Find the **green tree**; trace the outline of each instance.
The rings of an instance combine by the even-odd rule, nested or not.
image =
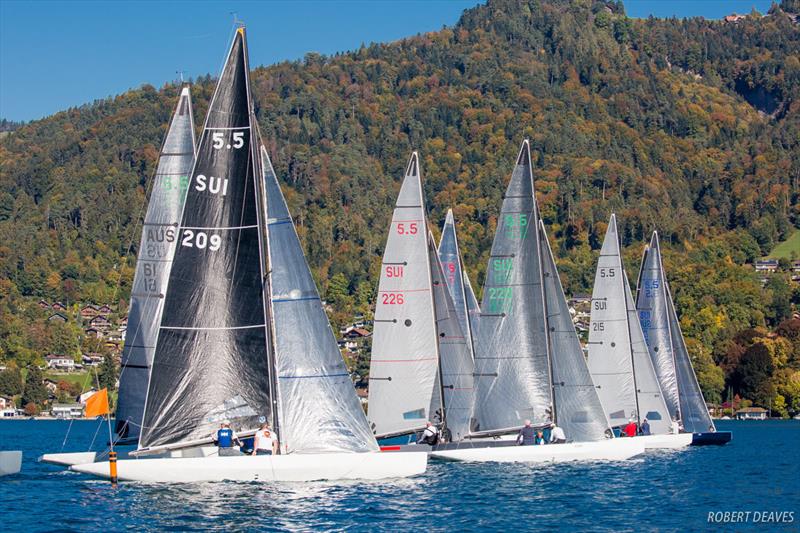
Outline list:
[[[335,305],[343,305],[348,298],[349,292],[348,280],[341,272],[336,274],[330,279],[326,295],[328,301]]]
[[[776,325],[785,320],[791,317],[792,309],[791,301],[792,297],[792,289],[784,276],[776,274],[771,276],[767,283],[766,288],[771,294],[771,300],[767,307],[767,317],[771,325]]]
[[[102,362],[99,366],[97,372],[97,377],[100,389],[107,387],[109,394],[116,389],[116,381],[118,377],[118,369],[113,357],[111,354],[105,354]]]
[[[19,369],[14,366],[0,372],[0,395],[8,397],[18,395],[22,393],[24,385],[22,375]]]
[[[44,383],[44,377],[42,372],[37,365],[32,365],[28,367],[24,387],[22,393],[22,404],[27,406],[30,403],[40,407],[45,403],[48,397],[48,391]]]

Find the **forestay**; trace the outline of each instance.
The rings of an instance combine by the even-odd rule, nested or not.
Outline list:
[[[434,417],[430,410],[437,375],[438,359],[431,286],[430,265],[425,212],[418,157],[414,151],[408,164],[394,211],[382,263],[374,321],[374,328],[369,387],[368,419],[374,432],[379,436],[395,435],[413,432],[424,427],[426,421]]]
[[[577,334],[573,325],[569,308],[546,234],[544,223],[540,221],[539,232],[541,243],[544,284],[552,354],[553,388],[556,422],[563,428],[568,439],[575,442],[600,440],[605,439],[609,424],[589,372]]]
[[[538,216],[534,193],[529,144],[527,140],[522,145],[503,202],[489,260],[478,328],[475,337],[476,396],[474,432],[501,432],[520,427],[526,418],[539,426],[550,422],[552,400],[545,319],[539,241],[536,231]]]
[[[438,257],[435,242],[432,235],[429,235],[429,254],[431,263],[432,287],[438,336],[441,379],[441,388],[443,392],[446,426],[449,430],[451,440],[458,441],[466,437],[469,433],[473,401],[473,382],[474,364],[469,348],[467,335],[462,331],[458,314],[447,284],[445,271]]]
[[[178,235],[178,224],[187,190],[195,153],[194,121],[189,88],[183,87],[162,146],[145,216],[130,299],[126,340],[122,354],[118,402],[116,413],[116,432],[120,438],[138,439],[141,426],[148,383],[167,286]]]
[[[265,148],[261,147],[261,164],[264,172],[272,313],[275,330],[282,332],[274,337],[278,380],[282,450],[289,452],[373,451],[379,449],[354,390],[350,375],[346,368],[303,252],[295,227]]]
[[[264,271],[256,179],[262,178],[252,140],[250,95],[244,31],[241,27],[236,34],[209,108],[182,215],[177,247],[168,286],[147,397],[140,448],[206,438],[224,419],[241,429],[256,428],[260,417],[272,418],[267,328],[264,297]]]

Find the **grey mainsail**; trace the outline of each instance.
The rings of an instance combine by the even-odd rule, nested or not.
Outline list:
[[[264,176],[266,207],[272,317],[276,331],[275,342],[282,449],[287,452],[374,451],[378,448],[357,397],[307,263],[291,217],[266,149],[261,146],[261,160]]]
[[[654,232],[649,246],[645,251],[640,272],[637,295],[637,309],[641,325],[646,337],[650,355],[656,368],[662,388],[669,393],[671,414],[683,424],[685,430],[693,432],[716,431],[697,380],[683,337],[662,263],[658,235]]]
[[[609,424],[589,372],[577,334],[573,325],[569,309],[546,234],[544,224],[540,220],[539,231],[541,243],[544,282],[552,355],[553,389],[556,421],[565,431],[568,438],[575,441],[592,441],[605,439]]]
[[[529,142],[524,140],[504,197],[488,265],[480,318],[475,336],[475,384],[476,392],[474,433],[488,433],[508,431],[520,427],[526,418],[537,425],[550,423],[552,416],[552,393],[542,280],[540,243],[537,234],[538,209],[535,201]]]
[[[421,429],[433,415],[430,410],[437,380],[438,348],[431,288],[431,273],[425,209],[418,156],[415,151],[409,161],[394,210],[382,263],[375,314],[369,385],[368,418],[375,434],[381,436],[405,434]]]
[[[461,329],[460,319],[449,289],[445,272],[437,254],[435,242],[432,235],[429,235],[429,253],[431,264],[433,298],[436,318],[439,347],[441,386],[444,401],[442,406],[447,428],[450,434],[449,440],[460,441],[469,434],[473,402],[473,384],[474,362],[469,347],[467,334]]]
[[[452,210],[449,208],[442,231],[442,236],[438,246],[438,256],[442,266],[448,288],[454,304],[462,332],[465,334],[470,357],[474,359],[474,346],[471,321],[477,317],[474,316],[478,306],[465,272],[462,263]]]
[[[116,422],[116,433],[121,438],[137,440],[140,432],[148,383],[167,286],[178,235],[178,224],[187,190],[195,154],[195,142],[193,113],[189,87],[184,87],[181,92],[162,146],[144,222],[130,299],[127,332],[122,356]]]
[[[657,234],[654,232],[649,249],[645,249],[639,276],[637,292],[637,308],[640,322],[648,347],[671,417],[678,421],[681,417],[679,397],[669,316],[666,301],[663,272]]]
[[[646,416],[654,433],[668,433],[670,424],[669,415],[660,390],[654,369],[645,348],[643,335],[635,313],[635,308],[621,258],[616,219],[612,213],[600,254],[592,299],[588,365],[603,406],[612,426],[620,426],[632,419],[640,423]]]

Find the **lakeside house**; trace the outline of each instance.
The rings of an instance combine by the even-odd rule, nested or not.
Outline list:
[[[66,311],[66,307],[63,303],[59,302],[54,302],[51,307],[54,311]]]
[[[69,404],[53,404],[50,411],[52,416],[65,419],[72,418],[83,418],[84,406],[78,403],[71,403]]]
[[[362,348],[367,340],[372,334],[371,332],[363,328],[354,326],[346,329],[339,344],[348,350],[354,352],[356,352]]]
[[[75,369],[75,364],[74,360],[70,357],[64,355],[50,354],[45,357],[47,368],[60,370],[71,371]]]
[[[777,259],[767,259],[763,260],[756,260],[754,266],[755,270],[758,272],[773,272],[777,271],[779,267],[779,263]]]
[[[767,410],[759,407],[746,407],[748,408],[743,408],[736,411],[735,416],[736,420],[766,420],[767,416]]]

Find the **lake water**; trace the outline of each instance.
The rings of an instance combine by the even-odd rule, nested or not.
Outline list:
[[[60,451],[69,421],[0,421],[0,449],[23,449],[23,469],[20,475],[0,478],[0,531],[66,531],[135,529],[149,531],[201,529],[239,530],[344,530],[531,531],[574,530],[667,531],[727,530],[800,531],[800,421],[718,422],[719,429],[734,431],[733,441],[727,445],[648,454],[642,458],[621,463],[539,466],[521,465],[430,463],[427,473],[417,478],[384,482],[258,484],[230,482],[168,486],[121,483],[113,489],[108,481],[96,480],[36,461],[42,453]],[[709,511],[793,512],[793,523],[767,524],[750,522],[724,526],[708,524]],[[85,451],[99,426],[95,421],[74,422],[64,451]],[[96,436],[96,449],[107,441],[104,425]]]

